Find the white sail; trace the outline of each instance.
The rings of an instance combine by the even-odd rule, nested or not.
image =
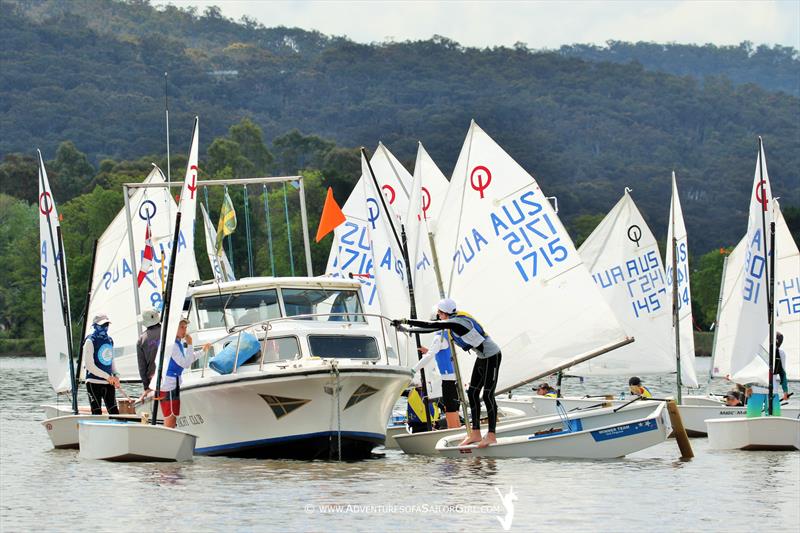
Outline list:
[[[362,283],[362,298],[366,312],[380,314],[382,309],[375,278],[375,265],[370,244],[370,232],[377,228],[377,217],[379,213],[379,198],[365,196],[363,180],[372,178],[364,172],[341,210],[347,219],[334,230],[334,237],[325,274],[332,276],[351,277]],[[384,145],[380,144],[370,160],[375,175],[387,203],[397,216],[404,216],[408,208],[408,196],[412,178],[397,160]],[[409,311],[406,306],[403,316]],[[383,314],[389,311],[388,307]]]
[[[695,369],[695,356],[693,332],[694,328],[691,305],[691,291],[690,287],[688,241],[674,171],[672,177],[672,193],[668,229],[666,259],[667,303],[671,312],[673,308],[673,275],[672,271],[673,257],[673,231],[675,238],[677,251],[676,255],[678,295],[678,323],[680,343],[681,378],[682,384],[687,387],[695,388],[699,387]],[[673,317],[672,324],[672,353],[674,358],[676,353],[674,341],[676,324]]]
[[[183,306],[190,282],[196,280],[196,261],[194,251],[194,229],[196,216],[198,165],[199,119],[195,117],[192,137],[184,181],[181,191],[178,212],[181,216],[179,231],[179,240],[185,241],[186,247],[178,246],[172,283],[169,312],[167,317],[162,316],[162,320],[167,320],[164,339],[166,339],[165,364],[175,340],[180,319],[183,313]]]
[[[451,297],[455,299],[460,310],[473,314],[502,349],[503,357],[496,391],[503,392],[557,369],[630,341],[602,296],[563,226],[534,179],[473,122],[468,133],[453,174],[444,204],[448,208],[439,215],[435,240]],[[469,380],[473,358],[460,352],[462,376]]]
[[[408,212],[405,218],[409,253],[409,259],[412,265],[412,272],[418,316],[425,319],[439,299],[439,290],[433,263],[434,259],[430,244],[429,234],[434,232],[436,219],[442,209],[449,182],[419,142]]]
[[[235,277],[232,268],[223,249],[218,256],[216,244],[217,233],[213,226],[204,206],[200,205],[202,211],[205,233],[206,249],[213,276],[217,283],[228,281],[234,281]]]
[[[58,242],[57,230],[60,226],[58,214],[41,154],[37,149],[39,168],[38,172],[39,192],[38,208],[40,240],[41,286],[43,321],[43,328],[48,376],[51,385],[55,392],[60,393],[71,390],[69,367],[72,363],[69,359],[69,338],[64,318],[64,305],[69,309],[69,294],[62,294],[61,277],[58,254],[63,252]],[[64,258],[64,276],[66,276],[66,262]],[[68,285],[66,278],[63,284],[64,288]]]
[[[790,355],[800,353],[800,252],[780,211],[778,202],[774,200],[776,229],[776,272],[775,297],[776,331],[784,334],[783,350],[789,355],[785,369],[788,379],[795,381],[800,380],[800,357],[794,357]],[[727,258],[722,283],[720,308],[715,333],[713,360],[711,367],[711,377],[726,378],[732,375],[731,365],[735,348],[735,342],[742,305],[741,293],[744,276],[744,267],[746,240],[743,238]],[[761,350],[768,351],[768,336],[762,341]]]
[[[763,349],[763,340],[769,336],[769,321],[767,301],[768,284],[769,229],[772,218],[772,196],[763,144],[759,138],[759,149],[750,201],[748,227],[745,239],[745,255],[742,267],[742,284],[736,296],[741,307],[731,363],[732,378],[738,383],[753,383],[768,385],[768,368],[767,357]]]
[[[773,205],[776,222],[776,233],[775,312],[775,331],[783,334],[784,340],[781,347],[787,355],[787,359],[785,367],[788,379],[795,381],[800,380],[800,337],[800,252],[783,217],[777,199]]]
[[[741,290],[746,243],[743,237],[726,258],[725,257],[721,282],[719,306],[714,331],[714,342],[710,375],[719,378],[731,378],[731,365],[741,309]]]
[[[657,241],[627,190],[624,195],[581,246],[578,251],[583,261],[590,271],[595,283],[627,333],[635,338],[635,342],[604,355],[571,368],[569,373],[582,376],[660,374],[675,372],[674,343],[670,330],[672,322],[664,272]]]
[[[162,277],[166,280],[174,223],[170,218],[170,213],[175,214],[175,203],[167,187],[136,188],[129,199],[130,211],[130,223],[135,257],[131,259],[127,219],[125,209],[120,210],[98,240],[92,287],[92,295],[88,314],[89,318],[101,313],[107,314],[111,322],[109,333],[115,344],[115,365],[123,380],[139,380],[135,346],[141,327],[136,312],[134,290],[137,284],[137,276],[144,252],[146,228],[149,223],[154,250],[153,265],[138,288],[141,309],[152,307],[160,310],[162,306]],[[165,183],[165,178],[155,165],[143,183]],[[197,274],[196,265],[185,265],[196,280]],[[87,326],[84,337],[91,332],[91,326]],[[183,249],[187,244],[183,239],[179,245]]]

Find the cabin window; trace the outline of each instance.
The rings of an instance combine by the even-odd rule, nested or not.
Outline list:
[[[287,316],[310,315],[327,315],[339,313],[354,313],[354,315],[330,316],[319,316],[312,319],[320,321],[364,322],[363,312],[358,297],[358,292],[354,290],[297,289],[291,289],[281,288],[285,308]]]
[[[279,337],[277,338],[268,338],[266,341],[266,349],[264,357],[264,363],[300,359],[300,348],[299,343],[296,337]]]
[[[312,356],[327,358],[377,359],[381,357],[375,337],[361,336],[319,335],[309,335],[308,339]]]
[[[265,290],[217,295],[196,298],[200,329],[215,328],[227,328],[255,323],[280,317],[280,311],[276,289]]]

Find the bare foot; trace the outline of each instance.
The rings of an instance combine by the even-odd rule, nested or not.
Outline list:
[[[492,444],[498,443],[494,432],[489,432],[479,443],[477,447],[480,448],[485,448]]]
[[[466,438],[459,444],[459,447],[465,446],[470,444],[477,443],[481,441],[481,435],[479,430],[471,429]]]

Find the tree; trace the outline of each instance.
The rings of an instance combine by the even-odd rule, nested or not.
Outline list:
[[[295,173],[302,169],[314,168],[320,169],[327,153],[335,147],[335,143],[315,135],[303,135],[298,129],[293,129],[285,134],[275,138],[273,144],[277,154],[277,163],[278,171],[284,173]]]
[[[4,156],[3,160],[0,164],[0,191],[4,193],[34,204],[37,202],[38,192],[37,180],[38,170],[38,164],[35,158],[30,155],[12,153]]]
[[[238,144],[242,156],[251,162],[255,173],[260,174],[266,174],[271,166],[274,158],[264,143],[262,130],[249,118],[243,118],[240,123],[230,127],[229,134],[230,139]]]
[[[722,249],[713,250],[701,256],[695,263],[695,267],[691,275],[691,288],[693,304],[693,316],[699,326],[706,329],[716,321],[716,317],[723,266],[726,256],[730,254],[730,249],[720,248]]]
[[[586,214],[575,217],[572,226],[572,233],[574,237],[575,246],[578,247],[586,240],[603,219],[605,215],[601,214],[595,214],[593,215]]]
[[[86,155],[78,150],[72,141],[64,141],[59,146],[54,160],[48,162],[48,170],[52,169],[54,175],[52,181],[53,192],[60,202],[64,202],[80,194],[89,183],[94,172],[94,168],[90,164]]]

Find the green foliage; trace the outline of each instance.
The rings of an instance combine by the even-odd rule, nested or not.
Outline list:
[[[36,203],[38,198],[37,171],[38,165],[36,159],[32,156],[14,153],[5,155],[0,163],[0,192],[22,199],[29,203]]]
[[[0,330],[6,336],[13,338],[41,336],[42,313],[41,308],[40,280],[38,228],[38,214],[36,204],[31,204],[0,193],[0,261],[2,261],[4,273],[0,280]]]
[[[693,316],[697,325],[703,329],[708,329],[716,320],[721,280],[724,261],[731,250],[727,249],[716,249],[701,256],[698,261],[693,261],[693,265],[691,281],[691,288],[693,304]]]
[[[602,214],[586,214],[584,215],[580,215],[574,218],[570,227],[572,235],[574,236],[574,242],[576,247],[580,247],[583,243],[600,223],[606,215]]]
[[[54,160],[49,162],[48,167],[54,172],[54,178],[52,182],[53,193],[64,201],[68,200],[81,193],[95,171],[86,155],[78,150],[72,141],[64,141],[59,146]]]

